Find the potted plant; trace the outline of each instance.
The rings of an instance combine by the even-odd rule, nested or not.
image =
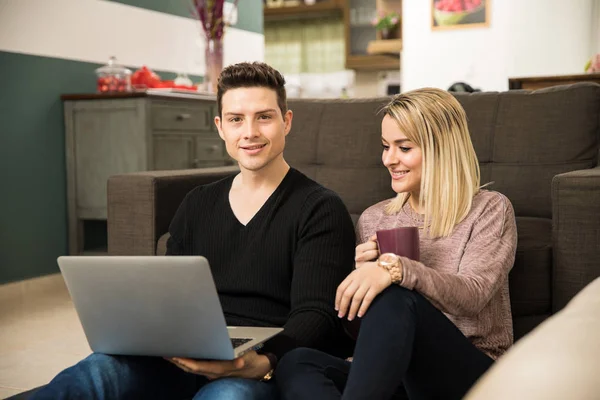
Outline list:
[[[588,73],[600,73],[600,53],[598,53],[590,59],[587,63],[585,67],[585,71]]]
[[[389,39],[397,37],[396,32],[400,22],[400,16],[395,11],[388,12],[380,10],[375,18],[374,17],[371,23],[376,29],[380,35],[382,40]]]

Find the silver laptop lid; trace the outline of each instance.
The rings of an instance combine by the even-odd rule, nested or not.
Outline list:
[[[204,359],[233,359],[234,355],[221,307],[208,262],[203,256],[64,256],[58,258],[58,262],[91,348],[95,352],[114,354],[160,356],[170,357],[175,356]]]

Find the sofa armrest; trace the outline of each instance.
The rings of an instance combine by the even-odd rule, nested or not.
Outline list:
[[[573,296],[590,282],[600,275],[600,167],[556,175],[552,181],[552,218],[553,230],[552,234],[553,254],[553,311],[555,312],[563,308]]]
[[[107,191],[108,195],[108,254],[113,255],[156,255],[156,244],[159,237],[166,232],[177,209],[188,192],[197,186],[213,182],[239,172],[238,166],[187,170],[161,171],[149,171],[111,176],[108,181]]]

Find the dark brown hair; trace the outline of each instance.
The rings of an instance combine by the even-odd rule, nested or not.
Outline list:
[[[285,83],[285,80],[281,73],[265,63],[259,62],[250,63],[244,62],[231,65],[223,69],[219,77],[217,93],[218,111],[218,115],[222,118],[222,97],[228,90],[249,87],[263,87],[271,89],[275,91],[277,96],[277,102],[283,117],[287,110]]]

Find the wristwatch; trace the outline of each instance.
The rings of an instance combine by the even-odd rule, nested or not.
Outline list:
[[[262,382],[267,382],[271,380],[273,376],[274,370],[275,369],[271,369],[271,370],[267,372],[267,373],[264,377],[259,380]]]
[[[264,377],[260,379],[260,381],[265,382],[269,381],[272,379],[273,375],[277,362],[277,357],[273,354],[272,353],[259,351],[258,353],[267,357],[269,361],[271,368]]]
[[[378,265],[389,272],[392,279],[392,283],[397,284],[401,284],[403,277],[403,272],[400,257],[395,254],[391,253],[385,253],[379,256]]]

